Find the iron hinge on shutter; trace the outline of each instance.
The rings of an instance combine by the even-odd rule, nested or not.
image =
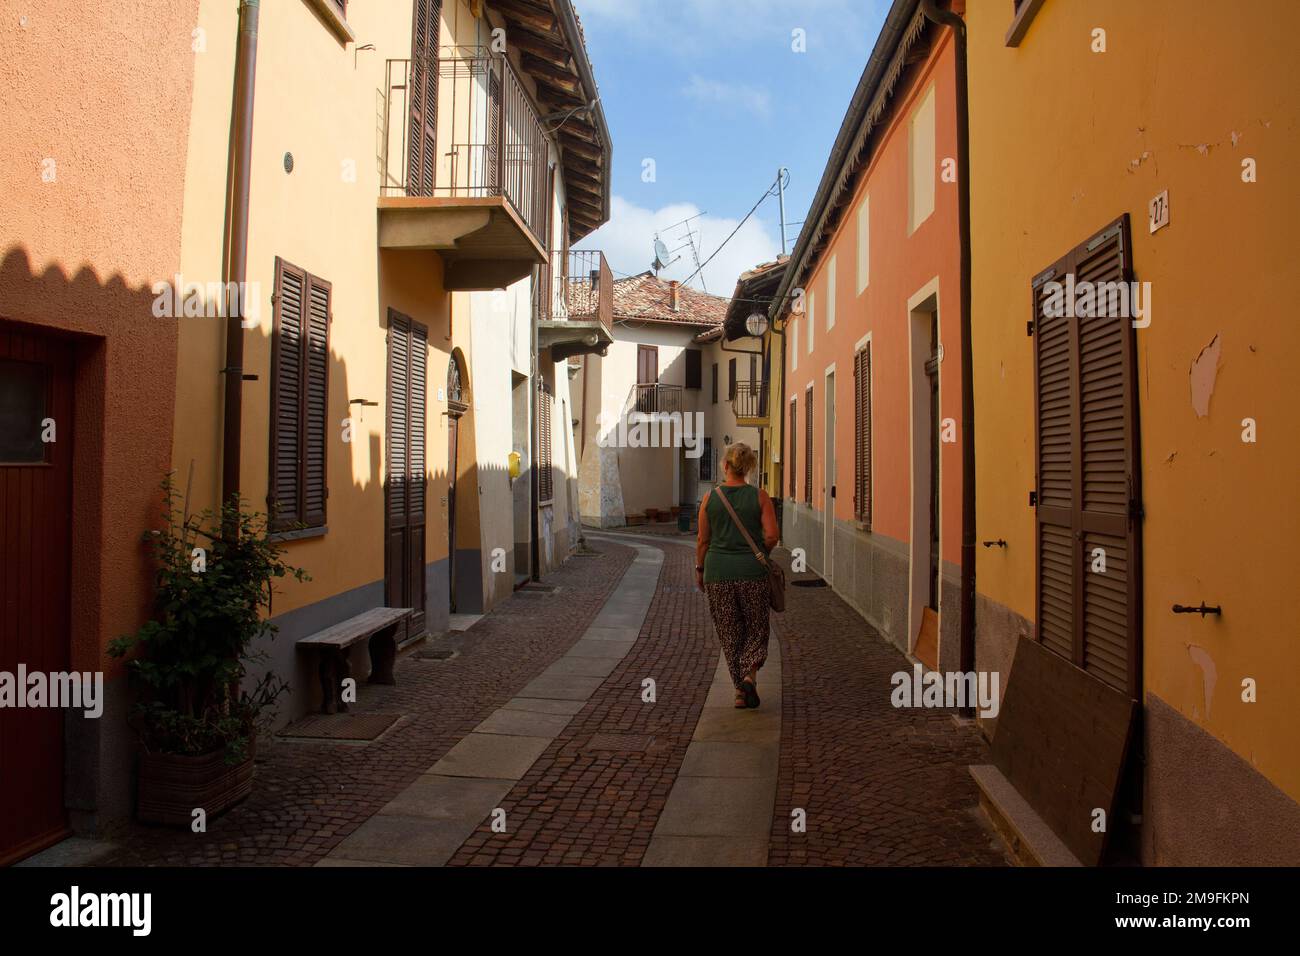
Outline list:
[[[1036,490],[1031,490],[1028,495],[1030,507],[1037,507],[1038,503],[1038,494]]]

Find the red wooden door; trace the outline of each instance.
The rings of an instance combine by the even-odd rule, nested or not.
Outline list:
[[[0,323],[0,598],[0,671],[16,676],[21,664],[27,672],[65,672],[70,669],[69,612],[73,413],[71,349],[65,343]],[[4,707],[0,709],[0,865],[22,858],[60,839],[68,832],[63,797],[63,710]]]

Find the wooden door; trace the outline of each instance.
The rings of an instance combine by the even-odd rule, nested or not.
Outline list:
[[[1139,687],[1140,603],[1140,493],[1137,457],[1137,420],[1134,329],[1128,316],[1055,314],[1061,310],[1050,307],[1052,282],[1064,285],[1069,274],[1076,284],[1130,282],[1132,273],[1128,218],[1124,215],[1034,279],[1037,454],[1037,638],[1044,646],[1110,687],[1137,699]]]
[[[403,638],[417,638],[426,632],[425,542],[426,528],[426,446],[427,328],[390,309],[389,315],[388,364],[387,471],[385,489],[385,604],[394,607],[414,608]]]
[[[937,332],[937,312],[931,315],[930,344],[930,353],[924,367],[928,379],[930,411],[928,425],[930,433],[929,448],[930,465],[928,494],[930,522],[927,607],[937,612],[939,608],[940,570],[940,430],[938,341]]]
[[[0,599],[0,670],[16,676],[20,665],[28,672],[67,672],[70,668],[70,544],[72,500],[73,381],[71,349],[65,342],[0,324]],[[0,865],[17,860],[55,842],[68,832],[63,793],[63,710],[4,707],[0,709]]]

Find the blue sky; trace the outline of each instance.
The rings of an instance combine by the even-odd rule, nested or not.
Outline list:
[[[643,272],[650,264],[655,229],[672,248],[683,230],[664,227],[695,213],[707,213],[696,222],[702,259],[714,252],[773,180],[780,165],[790,169],[785,212],[789,222],[804,219],[846,108],[883,21],[888,0],[576,0],[614,145],[612,220],[580,245],[604,250],[616,274]],[[738,273],[777,254],[780,248],[778,205],[772,196],[702,273],[709,292],[730,296]],[[689,249],[681,250],[682,260],[661,275],[684,280],[695,269]],[[643,182],[643,161],[653,159],[655,181]],[[806,52],[794,52],[795,30],[804,30]],[[787,230],[791,250],[800,225]]]

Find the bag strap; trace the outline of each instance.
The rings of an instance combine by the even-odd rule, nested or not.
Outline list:
[[[766,555],[761,552],[742,522],[737,515],[733,507],[719,485],[714,489],[719,495],[720,499],[735,525],[749,545],[758,561],[766,568],[769,563]]]

